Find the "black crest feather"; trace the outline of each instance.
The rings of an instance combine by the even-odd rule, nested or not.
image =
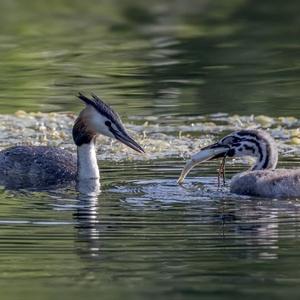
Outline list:
[[[103,115],[108,119],[118,126],[122,124],[121,120],[118,114],[107,104],[97,96],[93,94],[91,94],[93,98],[89,98],[84,95],[81,93],[79,93],[78,96],[79,99],[83,101],[86,105],[89,105],[95,108],[99,113]]]

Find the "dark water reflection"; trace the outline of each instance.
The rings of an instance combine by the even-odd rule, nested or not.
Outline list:
[[[300,203],[297,199],[288,200],[243,198],[230,194],[227,188],[217,190],[215,176],[216,164],[206,164],[189,177],[185,190],[174,183],[184,162],[177,159],[161,158],[156,160],[143,162],[129,162],[102,162],[102,194],[86,199],[74,192],[74,188],[41,192],[0,190],[0,292],[8,299],[51,299],[55,298],[72,299],[94,298],[115,299],[146,299],[156,297],[160,299],[220,299],[245,298],[298,299],[300,290],[300,241],[299,237]],[[3,0],[0,4],[2,15],[0,22],[0,113],[12,113],[17,110],[36,111],[77,111],[81,105],[73,97],[78,91],[93,92],[102,96],[134,123],[142,123],[137,117],[161,116],[160,123],[182,126],[187,123],[186,115],[198,115],[221,112],[275,116],[291,115],[300,118],[299,102],[300,88],[299,82],[300,8],[298,1],[274,1],[244,0],[216,1],[207,0],[167,1],[104,1],[33,1]],[[283,158],[281,166],[300,167],[298,157]],[[242,168],[233,166],[228,177]]]
[[[104,173],[102,178],[115,177],[114,181],[103,180],[102,193],[97,197],[91,196],[87,202],[87,196],[77,195],[71,190],[52,191],[39,193],[6,192],[2,194],[1,205],[0,271],[1,285],[5,292],[13,284],[19,286],[35,284],[31,291],[53,295],[62,290],[69,297],[82,298],[86,293],[92,297],[100,294],[108,298],[133,298],[158,296],[164,298],[184,297],[193,299],[203,295],[209,299],[229,298],[233,295],[251,297],[255,294],[262,297],[266,295],[296,295],[298,291],[299,273],[299,233],[300,201],[294,200],[258,199],[231,195],[225,187],[221,190],[216,187],[215,172],[216,164],[207,164],[206,173],[189,180],[184,190],[176,185],[173,177],[179,170],[173,163],[154,166],[144,181],[138,179],[144,171],[143,163],[136,170],[136,178],[126,183],[116,178],[124,178],[130,164],[120,170],[117,164]],[[199,189],[199,181],[206,186],[204,190]],[[49,286],[55,287],[56,291],[49,291]]]

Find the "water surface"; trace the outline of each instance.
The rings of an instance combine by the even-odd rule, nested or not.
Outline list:
[[[74,187],[41,191],[0,189],[0,292],[5,299],[100,299],[209,299],[298,298],[300,291],[300,238],[300,203],[298,199],[265,199],[235,196],[228,191],[230,176],[249,167],[246,159],[229,162],[227,168],[227,186],[218,189],[216,176],[217,162],[208,162],[191,172],[184,187],[176,186],[176,180],[186,158],[201,147],[234,130],[241,128],[266,128],[278,142],[281,167],[300,167],[299,52],[299,1],[232,0],[228,1],[195,0],[183,1],[122,1],[38,1],[4,0],[0,4],[2,14],[0,30],[0,149],[17,144],[54,145],[75,151],[71,136],[71,127],[76,114],[83,106],[75,96],[79,91],[87,93],[93,92],[102,97],[120,113],[131,134],[145,147],[147,154],[143,157],[101,136],[98,141],[98,157],[101,170],[102,194],[89,200],[77,194]]]

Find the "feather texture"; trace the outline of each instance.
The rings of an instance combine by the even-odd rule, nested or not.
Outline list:
[[[231,180],[230,190],[234,193],[245,195],[257,196],[261,197],[288,198],[300,197],[300,170],[296,169],[288,170],[290,169],[276,169],[274,170],[261,170],[249,171],[243,172],[234,176]]]
[[[77,172],[77,164],[76,157],[71,152],[56,147],[38,146],[16,146],[14,147],[8,148],[0,152],[0,184],[10,188],[35,187],[42,187],[61,184],[75,180]]]

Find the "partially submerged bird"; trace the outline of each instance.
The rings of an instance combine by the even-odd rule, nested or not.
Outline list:
[[[95,142],[97,135],[101,134],[116,139],[131,148],[140,153],[144,153],[143,148],[131,138],[124,127],[120,118],[111,108],[99,98],[93,94],[91,99],[79,93],[78,98],[82,100],[86,106],[80,113],[73,126],[73,139],[77,147],[77,157],[68,151],[57,147],[39,146],[17,146],[6,149],[0,152],[0,184],[10,188],[47,187],[53,185],[64,184],[73,181],[88,181],[100,178],[96,155]]]
[[[245,195],[274,198],[285,198],[300,197],[300,169],[291,170],[285,169],[275,169],[278,161],[278,153],[275,141],[267,132],[259,130],[241,130],[232,133],[219,140],[218,142],[204,148],[199,152],[192,156],[183,169],[177,183],[182,183],[189,172],[194,166],[204,161],[221,158],[230,157],[252,156],[256,158],[256,162],[249,170],[236,175],[231,180],[230,189],[233,193]]]

